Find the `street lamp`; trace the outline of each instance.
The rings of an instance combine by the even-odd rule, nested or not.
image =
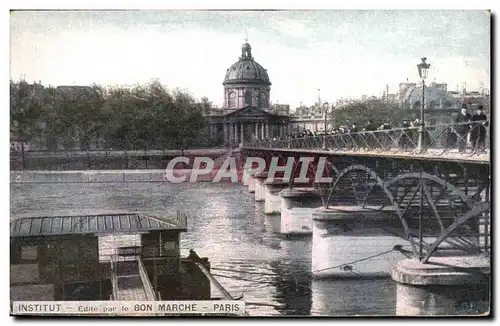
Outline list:
[[[330,103],[327,102],[323,103],[324,121],[324,131],[323,148],[324,150],[328,150],[327,141],[327,118],[329,106],[329,104]]]
[[[423,153],[425,130],[424,122],[425,124],[424,115],[425,91],[425,78],[427,77],[428,71],[430,64],[426,63],[427,58],[423,57],[421,63],[417,65],[420,78],[422,79],[422,101],[420,111],[420,117],[421,123],[419,131],[418,146],[419,153]],[[419,260],[422,260],[423,256],[423,204],[424,190],[423,169],[421,165],[420,170],[420,198],[419,235]]]
[[[419,64],[417,66],[420,78],[422,79],[422,100],[420,110],[420,117],[421,123],[419,131],[418,145],[418,149],[421,154],[424,148],[425,124],[424,116],[425,94],[425,78],[427,77],[429,68],[430,68],[430,64],[426,63],[427,57],[421,58],[422,62]]]

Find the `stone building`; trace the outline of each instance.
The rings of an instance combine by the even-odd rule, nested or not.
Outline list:
[[[450,123],[459,110],[462,103],[458,100],[448,91],[446,83],[440,83],[432,82],[425,86],[425,105],[426,123],[431,124]],[[422,87],[421,83],[410,83],[400,83],[399,88],[399,105],[401,109],[413,111],[414,118],[418,118],[420,115],[420,110],[422,103]]]
[[[453,120],[460,110],[462,104],[470,104],[469,109],[474,111],[480,104],[489,109],[489,99],[479,92],[466,92],[465,89],[461,92],[448,90],[446,83],[440,83],[432,82],[425,87],[425,110],[427,117],[428,124],[447,123]],[[415,117],[419,116],[422,98],[422,85],[414,83],[400,83],[399,104],[401,109],[413,110]]]
[[[242,45],[240,58],[227,69],[223,83],[224,89],[224,103],[222,108],[212,110],[209,117],[210,125],[210,135],[220,143],[228,144],[241,143],[255,139],[271,139],[289,134],[288,126],[289,118],[289,105],[270,105],[271,82],[267,71],[253,58],[251,45],[247,42]]]
[[[433,82],[425,86],[425,108],[430,109],[428,110],[439,109],[446,110],[459,108],[460,102],[448,92],[446,83],[439,83]],[[421,105],[422,95],[422,86],[415,83],[402,83],[400,86],[400,96],[399,101],[401,109],[410,109],[419,110]]]

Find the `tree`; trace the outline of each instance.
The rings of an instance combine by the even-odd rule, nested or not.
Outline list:
[[[338,109],[333,109],[332,116],[336,123],[336,127],[354,123],[361,127],[367,124],[367,122],[371,120],[377,126],[387,121],[392,125],[398,125],[405,119],[411,119],[413,111],[400,109],[396,103],[386,103],[378,99],[367,99],[369,100],[351,102],[345,106]]]
[[[172,148],[183,149],[202,143],[206,138],[205,132],[207,124],[206,116],[213,105],[206,97],[197,102],[187,91],[177,89],[172,92],[155,79],[146,85],[139,85],[132,88],[122,87],[104,88],[98,85],[84,86],[44,87],[40,84],[29,85],[23,81],[17,83],[11,82],[11,129],[13,136],[26,142],[31,141],[33,136],[42,134],[53,141],[49,143],[50,149],[55,150],[58,144],[68,150],[74,146],[75,140],[79,139],[79,147],[88,150],[91,143],[103,140],[105,148],[134,149]],[[36,89],[40,96],[33,97],[33,89]]]
[[[43,85],[35,83],[31,85],[22,79],[19,83],[10,82],[10,122],[11,136],[14,141],[20,142],[21,148],[22,163],[24,168],[25,161],[24,160],[25,144],[33,139],[40,132],[39,118],[42,110],[43,92]]]

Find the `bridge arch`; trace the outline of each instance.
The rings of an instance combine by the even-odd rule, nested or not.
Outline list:
[[[386,187],[388,188],[394,185],[400,181],[407,179],[421,179],[431,181],[443,187],[443,189],[447,190],[450,195],[454,195],[460,198],[468,207],[468,208],[472,208],[473,204],[473,199],[469,197],[466,193],[455,186],[451,183],[443,179],[425,172],[412,172],[399,175],[385,182]],[[375,184],[373,184],[370,189],[369,193],[367,195],[369,198],[374,188]],[[365,203],[367,198],[366,197],[364,203]]]
[[[322,156],[316,156],[312,162],[308,164],[307,175],[312,175],[315,177],[317,170],[317,168],[318,162],[321,157]],[[301,168],[301,164],[299,164],[299,158],[301,157],[296,157],[295,160],[289,187],[293,189],[295,179],[294,177]],[[325,164],[325,168],[327,171],[331,171],[335,176],[339,176],[339,171],[333,163],[327,158],[326,157]],[[314,184],[316,184],[315,179],[313,183]],[[334,177],[332,183],[333,183],[335,179]]]
[[[480,214],[490,211],[491,207],[489,202],[483,202],[475,204],[473,208],[456,219],[454,223],[445,230],[442,233],[433,243],[429,249],[427,254],[422,260],[423,263],[426,263],[430,257],[434,254],[440,244],[446,240],[446,238],[450,236],[452,232],[453,232],[460,227],[470,219],[479,215]]]
[[[398,216],[402,225],[407,239],[410,243],[415,254],[417,253],[417,249],[414,240],[410,235],[409,228],[407,223],[403,216],[399,206],[395,202],[394,197],[392,193],[388,188],[385,181],[378,176],[376,172],[369,168],[363,165],[357,164],[353,164],[344,169],[340,172],[331,189],[327,200],[325,204],[325,208],[327,208],[338,185],[341,179],[351,171],[361,171],[366,173],[374,179],[376,185],[380,186],[388,200]]]
[[[490,206],[488,202],[474,203],[474,198],[470,197],[463,191],[449,182],[436,176],[427,173],[413,172],[399,175],[385,182],[383,186],[393,195],[394,205],[400,208],[400,221],[407,221],[407,210],[411,205],[417,192],[423,187],[424,197],[428,204],[428,208],[433,213],[430,217],[434,216],[439,225],[440,233],[428,246],[423,261],[425,263],[437,251],[440,244],[446,242],[455,246],[463,236],[467,237],[467,235],[459,236],[455,235],[454,238],[449,239],[450,235],[461,228],[471,219],[489,210]],[[442,218],[438,209],[440,200],[447,199],[459,198],[467,210],[463,212],[461,216],[455,217],[453,223],[445,228]],[[410,188],[415,190],[409,202],[406,203],[406,208],[401,205],[408,192],[404,193],[399,200],[397,190],[391,189],[400,182],[405,180],[412,180],[419,181],[412,184],[410,182]],[[431,194],[425,181],[438,185],[441,189],[440,193],[436,198],[432,198]],[[476,247],[473,243],[467,243],[466,247],[460,244],[459,248],[469,250]],[[375,186],[374,184],[365,198],[363,206],[372,193]],[[407,238],[412,239],[412,236],[407,233]],[[430,238],[435,238],[431,234]]]

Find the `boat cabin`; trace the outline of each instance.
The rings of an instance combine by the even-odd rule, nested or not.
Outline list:
[[[186,216],[179,213],[174,218],[159,218],[138,213],[125,213],[121,214],[68,216],[24,217],[10,221],[10,269],[11,301],[111,300],[210,300],[210,282],[198,267],[189,259],[180,258],[180,233],[187,231]],[[203,259],[203,267],[209,268],[208,259]]]

